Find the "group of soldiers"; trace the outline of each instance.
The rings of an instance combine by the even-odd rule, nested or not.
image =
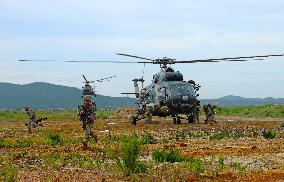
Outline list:
[[[97,143],[97,136],[93,131],[94,121],[96,118],[95,110],[96,112],[96,106],[95,102],[91,102],[91,97],[87,95],[83,96],[83,104],[78,106],[78,114],[77,114],[80,118],[81,123],[82,121],[82,126],[84,133],[83,147],[86,149],[88,145],[90,138],[93,138]],[[29,118],[28,119],[25,124],[28,130],[28,133],[32,133],[32,128],[35,128],[39,126],[43,127],[42,121],[47,120],[47,117],[39,118],[37,120],[36,116],[35,111],[29,108],[30,107],[26,107],[24,108]]]
[[[96,115],[95,111],[97,110],[95,102],[91,102],[91,97],[87,95],[86,95],[84,96],[83,97],[83,104],[78,106],[78,114],[77,114],[80,118],[81,123],[82,121],[82,127],[84,132],[84,136],[83,145],[84,150],[87,149],[89,141],[92,137],[96,143],[98,139],[96,134],[95,134],[93,130],[94,124],[94,120],[96,119]],[[25,125],[26,125],[29,133],[31,133],[31,129],[40,126],[44,127],[43,126],[42,121],[47,120],[47,117],[41,118],[36,119],[36,116],[35,111],[31,110],[29,107],[25,107],[25,110],[29,117]],[[203,107],[205,114],[206,118],[205,121],[206,125],[208,123],[212,124],[217,122],[216,121],[214,117],[215,113],[214,110],[216,107],[215,105],[207,104],[203,105]]]

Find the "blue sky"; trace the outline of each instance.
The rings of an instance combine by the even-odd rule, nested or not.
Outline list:
[[[106,95],[121,96],[120,92],[133,90],[131,79],[142,75],[143,65],[130,64],[72,63],[34,63],[21,63],[16,61],[20,59],[45,59],[68,60],[100,60],[135,61],[135,59],[118,56],[114,53],[119,52],[152,58],[158,58],[166,56],[182,60],[254,55],[284,53],[284,0],[253,0],[249,1],[241,0],[204,0],[200,1],[186,0],[145,0],[141,1],[125,0],[106,0],[102,1],[90,0],[63,0],[59,1],[51,0],[42,1],[34,0],[0,0],[0,82],[7,82],[23,84],[39,81],[78,87],[81,87],[81,75],[85,74],[90,79],[97,79],[113,75],[119,75],[110,82],[97,84],[98,93]],[[279,57],[262,61],[254,61],[241,63],[229,62],[202,64],[173,65],[173,68],[182,72],[186,80],[192,79],[201,84],[200,98],[216,98],[227,95],[238,95],[246,97],[284,97],[284,58]],[[145,65],[145,77],[149,84],[153,74],[159,71],[159,67],[155,65]]]

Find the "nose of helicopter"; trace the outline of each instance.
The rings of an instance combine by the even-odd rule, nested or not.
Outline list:
[[[191,108],[196,105],[198,101],[196,97],[195,96],[185,95],[181,95],[183,96],[171,97],[167,98],[166,103],[168,107],[177,108]]]

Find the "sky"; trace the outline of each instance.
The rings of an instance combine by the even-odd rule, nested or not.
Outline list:
[[[85,74],[88,79],[94,80],[114,75],[118,75],[109,82],[97,83],[96,88],[99,94],[111,96],[121,96],[120,92],[130,92],[134,90],[131,80],[141,76],[144,69],[144,77],[148,85],[151,81],[153,74],[157,73],[160,69],[158,65],[150,65],[134,64],[92,63],[40,62],[18,62],[19,59],[32,59],[68,61],[68,60],[139,61],[135,59],[119,56],[115,53],[125,53],[150,58],[170,57],[179,60],[185,60],[255,55],[276,54],[284,54],[284,0],[202,0],[198,1],[194,0],[143,0],[139,1],[127,0],[47,0],[43,1],[33,0],[0,0],[0,82],[7,82],[19,84],[25,84],[35,82],[45,82],[81,88],[83,79],[81,75]],[[267,59],[263,61],[206,63],[192,64],[177,64],[172,66],[175,70],[179,70],[184,76],[184,80],[194,80],[202,86],[199,93],[201,98],[217,98],[228,95],[236,95],[246,97],[263,98],[267,97],[284,98],[284,57]]]

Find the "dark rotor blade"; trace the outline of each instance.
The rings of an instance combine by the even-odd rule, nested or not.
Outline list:
[[[146,58],[132,55],[120,53],[115,53],[118,55],[130,57],[141,59],[145,60],[154,61],[153,59]]]
[[[132,94],[139,94],[137,93],[120,93],[123,94],[127,94],[125,95]]]
[[[101,82],[105,80],[108,80],[108,82],[110,78],[113,78],[117,76],[115,75],[113,76],[112,76],[100,79],[96,80],[96,81]]]
[[[273,57],[277,57],[284,56],[284,54],[274,54],[272,55],[265,55],[249,56],[235,57],[219,58],[206,59],[196,60],[190,60],[189,62],[195,61],[199,61],[203,62],[204,61],[231,61],[239,59],[246,59],[261,58]],[[262,58],[261,60],[263,60]]]
[[[205,60],[193,60],[189,61],[173,61],[173,63],[206,63],[215,62],[219,62],[219,61]]]
[[[88,83],[88,82],[85,76],[83,75],[82,75],[86,83]]]
[[[17,61],[24,62],[62,62],[77,63],[82,63],[80,62],[86,63],[90,63],[94,62],[101,63],[153,63],[151,62],[145,62],[139,61],[140,62],[135,61],[137,62],[129,61],[74,61],[76,60],[72,61],[68,61],[52,60],[19,60]]]
[[[206,63],[217,62],[221,62],[219,61],[211,60],[213,61],[209,60],[195,60],[193,61],[175,61],[175,63]],[[240,62],[249,61],[251,60],[237,59],[234,59],[230,60],[221,60],[223,61],[227,61],[238,62],[239,61]]]

